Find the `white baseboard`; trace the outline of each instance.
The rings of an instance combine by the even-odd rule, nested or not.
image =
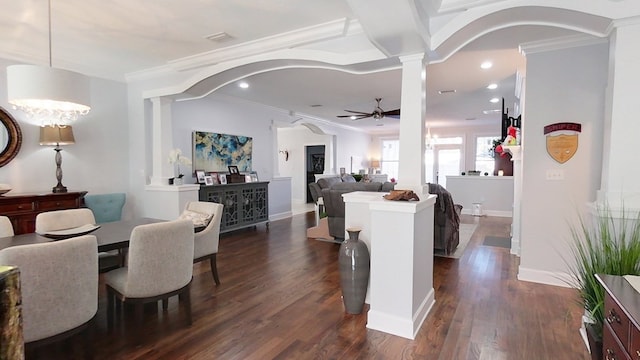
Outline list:
[[[292,217],[293,216],[291,211],[287,211],[282,213],[274,214],[269,215],[269,221],[274,221]]]
[[[554,272],[533,269],[527,268],[520,266],[518,270],[518,280],[539,283],[543,284],[563,287],[567,288],[572,286],[569,286],[566,280],[570,278],[568,276],[566,273]]]
[[[512,217],[512,211],[489,210],[488,210],[483,209],[482,213],[484,214],[481,216],[486,216],[505,217]],[[472,215],[473,215],[472,210],[473,209],[462,209],[461,214]]]

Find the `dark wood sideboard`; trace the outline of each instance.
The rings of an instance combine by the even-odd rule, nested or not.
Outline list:
[[[38,213],[49,211],[84,207],[84,198],[86,191],[78,192],[56,193],[48,193],[40,194],[36,193],[14,194],[11,195],[7,194],[0,196],[0,214],[8,217],[12,222],[15,234],[31,233],[35,231],[35,219]]]
[[[603,359],[613,360],[632,359],[636,360],[640,359],[640,309],[640,293],[637,291],[621,276],[604,275],[598,274],[597,277],[599,281],[605,288],[605,298],[604,311],[605,321],[603,327]]]
[[[261,182],[238,183],[223,185],[200,186],[199,195],[199,201],[205,201],[219,203],[224,205],[223,214],[220,231],[226,232],[260,224],[268,224],[269,217],[268,194],[268,181]]]

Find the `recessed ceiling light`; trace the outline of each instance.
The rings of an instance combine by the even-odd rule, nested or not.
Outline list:
[[[488,85],[487,88],[488,89],[492,90],[497,88],[499,86],[495,83],[492,83]]]
[[[483,69],[487,69],[491,68],[493,64],[489,61],[486,61],[482,63],[480,67]]]
[[[309,106],[314,108],[317,107],[321,107],[324,105],[318,104],[313,104]]]
[[[501,100],[498,98],[493,98],[489,100],[491,101],[489,102],[493,103],[497,103]]]
[[[247,82],[241,81],[243,82],[238,83],[238,86],[243,89],[245,89],[249,88],[249,84]]]
[[[457,90],[453,89],[449,89],[451,90],[439,90],[438,93],[441,94],[456,93]]]
[[[487,115],[491,114],[498,113],[502,110],[499,109],[495,109],[491,110],[483,110],[483,114]]]
[[[376,124],[376,126],[383,126],[385,125],[381,123],[377,123],[379,124]]]
[[[356,120],[357,118],[357,116],[353,115],[351,116],[350,117],[351,120]]]
[[[465,118],[465,120],[476,120],[476,117],[467,117],[469,118]]]

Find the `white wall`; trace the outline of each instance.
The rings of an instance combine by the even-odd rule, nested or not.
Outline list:
[[[126,98],[127,89],[124,83],[95,78],[91,78],[91,112],[72,125],[76,144],[63,146],[62,155],[63,184],[71,191],[87,191],[91,193],[128,192],[128,183],[129,175],[128,164],[129,160],[127,103]],[[11,62],[0,59],[0,105],[13,116],[21,128],[23,137],[22,145],[18,154],[11,162],[0,169],[0,183],[9,183],[14,189],[8,194],[40,192],[44,193],[49,192],[56,184],[54,151],[52,146],[39,146],[39,127],[28,122],[26,114],[14,109],[7,103],[6,68]],[[127,203],[124,216],[128,215],[131,211]]]
[[[569,224],[575,221],[576,215],[584,210],[587,203],[595,200],[596,192],[600,187],[601,157],[605,90],[607,73],[608,49],[607,43],[555,51],[527,54],[526,108],[522,122],[523,170],[521,220],[521,253],[519,279],[562,285],[557,276],[567,270],[562,255],[566,253],[570,237]],[[577,153],[564,164],[558,163],[547,154],[543,126],[558,122],[576,122],[582,124]],[[546,180],[547,170],[562,171],[564,180]]]
[[[352,156],[359,157],[364,161],[368,161],[368,151],[370,143],[370,136],[364,133],[336,127],[329,126],[325,124],[315,124],[326,134],[322,135],[311,132],[307,127],[300,125],[293,127],[278,128],[278,150],[287,149],[289,153],[289,160],[285,161],[283,156],[278,156],[279,171],[281,176],[292,177],[292,202],[297,203],[305,203],[307,187],[305,146],[316,145],[325,145],[325,174],[336,174],[342,166],[349,172]]]

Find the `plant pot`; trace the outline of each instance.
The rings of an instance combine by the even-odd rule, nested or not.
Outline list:
[[[603,341],[601,336],[599,336],[597,331],[595,327],[597,325],[590,323],[584,323],[585,327],[591,355],[592,360],[603,360]]]

